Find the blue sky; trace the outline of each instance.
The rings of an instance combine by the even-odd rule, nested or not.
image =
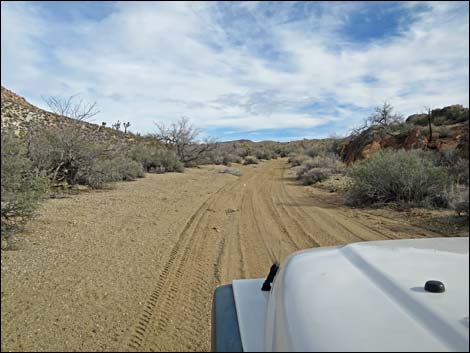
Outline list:
[[[40,96],[81,94],[86,99],[97,102],[102,113],[95,117],[94,122],[131,121],[130,131],[147,133],[155,131],[156,123],[169,123],[185,116],[206,135],[222,140],[240,139],[288,141],[303,138],[323,138],[334,134],[345,135],[373,111],[374,106],[389,101],[404,116],[424,110],[424,106],[437,107],[453,104],[469,105],[469,10],[466,2],[125,2],[1,2],[1,84],[41,107],[46,108]]]

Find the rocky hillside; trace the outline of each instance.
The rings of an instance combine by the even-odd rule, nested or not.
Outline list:
[[[84,121],[80,121],[46,111],[36,107],[28,102],[22,97],[7,89],[1,86],[1,123],[2,127],[8,125],[13,126],[18,130],[24,130],[35,123],[52,128],[73,127],[79,129],[83,134],[88,135],[96,140],[132,142],[143,138],[130,133],[125,134],[124,132],[102,126]]]
[[[384,148],[403,149],[427,149],[439,151],[445,151],[456,150],[459,155],[463,158],[469,159],[469,109],[459,105],[453,105],[439,109],[432,110],[432,138],[430,138],[428,123],[428,118],[426,114],[415,114],[408,117],[405,122],[393,127],[390,131],[377,130],[372,128],[350,137],[345,140],[342,145],[339,152],[342,159],[345,163],[350,164],[357,160],[368,158],[372,154]]]

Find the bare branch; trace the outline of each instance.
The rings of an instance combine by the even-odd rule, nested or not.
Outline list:
[[[207,141],[204,143],[198,143],[196,138],[200,135],[200,130],[191,125],[188,118],[183,117],[178,121],[168,125],[155,123],[159,131],[153,136],[161,143],[174,150],[180,160],[185,163],[194,162],[203,154],[215,148],[214,144]]]
[[[52,96],[47,97],[43,96],[41,97],[51,110],[54,113],[74,119],[81,121],[88,120],[101,112],[97,108],[97,102],[89,103],[85,103],[81,97],[77,94],[68,97]]]

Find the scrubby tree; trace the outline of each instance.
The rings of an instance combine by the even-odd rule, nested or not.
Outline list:
[[[95,102],[90,103],[85,101],[77,94],[68,97],[54,96],[44,97],[46,96],[41,97],[51,110],[54,113],[81,121],[88,120],[101,112],[97,108],[97,103]]]
[[[374,113],[364,120],[364,124],[360,127],[354,130],[353,131],[353,135],[359,135],[368,130],[372,129],[386,134],[390,134],[393,126],[403,122],[403,117],[399,114],[393,113],[394,107],[390,104],[384,101],[383,105],[375,107]]]
[[[206,140],[199,144],[197,139],[200,134],[200,130],[191,125],[187,118],[184,117],[176,122],[171,124],[168,126],[164,124],[157,124],[158,131],[155,135],[156,139],[172,150],[174,150],[180,160],[187,165],[188,164],[193,163],[203,156],[203,154],[207,153],[215,149],[216,145],[214,141]]]

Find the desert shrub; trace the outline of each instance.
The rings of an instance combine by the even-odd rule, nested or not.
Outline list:
[[[274,151],[274,153],[278,156],[284,158],[282,157],[287,157],[289,152],[288,152],[287,148],[284,148],[280,146],[278,146]]]
[[[343,172],[345,168],[343,163],[337,159],[335,155],[326,155],[324,156],[317,156],[314,158],[309,158],[304,160],[300,166],[297,171],[297,179],[301,180],[305,185],[310,185],[322,181],[326,180],[331,175]]]
[[[183,172],[184,168],[183,164],[177,157],[175,152],[167,149],[149,146],[137,145],[131,148],[128,154],[129,157],[135,161],[141,164],[145,172],[155,173],[174,172]]]
[[[449,207],[455,211],[459,216],[464,214],[469,215],[469,186],[456,185],[453,189],[449,194]]]
[[[304,153],[306,155],[312,158],[314,158],[318,156],[323,155],[326,153],[326,149],[325,146],[313,146],[308,148],[307,148]]]
[[[129,181],[135,180],[137,178],[144,178],[144,173],[143,166],[139,163],[128,158],[120,157],[122,158],[116,158],[112,160],[117,166],[117,171],[120,177],[120,180]]]
[[[183,163],[179,160],[177,156],[173,151],[165,149],[156,149],[152,155],[152,167],[147,171],[152,172],[184,172],[184,167]]]
[[[151,166],[153,162],[152,163],[153,155],[153,151],[155,151],[155,147],[148,146],[143,144],[137,144],[129,148],[127,152],[127,156],[131,159],[141,164],[144,170],[147,171]]]
[[[299,178],[305,186],[306,185],[311,185],[325,180],[332,175],[332,173],[330,169],[326,168],[312,168],[303,173],[302,174]]]
[[[427,139],[429,139],[430,135],[430,132],[428,128],[423,128],[419,130],[419,137]],[[433,133],[435,128],[433,126]]]
[[[328,169],[331,174],[335,174],[344,172],[345,168],[344,164],[340,161],[333,155],[328,155],[326,156],[318,156],[314,158],[308,158],[303,161],[299,169],[298,170],[297,175],[300,179],[303,174],[310,170],[315,168],[319,168]]]
[[[259,162],[257,158],[253,156],[246,156],[244,159],[244,163],[242,164],[247,165],[254,164],[258,164]]]
[[[220,169],[219,173],[227,173],[236,176],[241,176],[242,174],[242,173],[239,169],[233,168],[225,168],[221,170]]]
[[[223,157],[222,164],[228,166],[232,164],[230,163],[242,163],[242,159],[240,156],[233,154],[225,154]]]
[[[469,185],[469,160],[461,157],[459,151],[456,149],[450,149],[452,150],[441,151],[433,155],[434,164],[445,167],[451,179],[454,184],[463,185]]]
[[[260,160],[268,160],[272,159],[274,155],[273,151],[266,149],[260,149],[262,150],[257,150],[255,153],[256,158]]]
[[[1,234],[2,238],[8,238],[28,220],[33,214],[39,203],[47,193],[48,181],[44,174],[37,169],[33,167],[31,162],[27,157],[27,150],[25,141],[22,137],[16,136],[14,132],[8,128],[2,127],[1,132]]]
[[[335,138],[337,137],[331,139],[331,140],[326,147],[326,151],[333,154],[337,155],[340,153],[341,147],[344,141],[340,138]]]
[[[37,128],[31,131],[28,136],[29,148],[29,154],[33,167],[46,173],[53,184],[62,183],[69,185],[83,184],[95,188],[102,188],[109,182],[128,180],[133,180],[138,177],[143,177],[143,170],[154,164],[155,152],[151,148],[144,146],[136,146],[130,147],[125,144],[111,144],[96,140],[71,127],[53,129]],[[171,160],[166,164],[171,164]]]
[[[448,125],[457,123],[461,123],[465,122],[469,120],[469,109],[464,107],[460,105],[453,105],[449,106],[439,109],[433,109],[432,111],[433,123],[436,125]]]
[[[449,167],[448,171],[454,182],[458,184],[462,184],[468,186],[469,184],[469,172],[470,168],[469,164],[469,160],[465,159],[459,159],[453,164]]]
[[[411,115],[406,119],[406,123],[413,124],[411,125],[427,126],[428,124],[428,115],[424,113],[420,113],[422,114],[415,114]]]
[[[224,163],[224,156],[220,155],[213,157],[213,163],[217,165],[225,164]]]
[[[301,154],[291,154],[288,159],[288,163],[290,163],[292,167],[296,167],[301,165],[305,160],[310,159],[310,158],[305,155]]]
[[[109,146],[92,140],[76,128],[70,127],[58,128],[50,129],[37,127],[28,134],[29,156],[32,162],[33,167],[46,173],[53,183],[65,182],[69,185],[75,185],[81,180],[88,171],[91,171],[98,160],[109,157]]]
[[[366,160],[356,163],[351,170],[350,176],[352,181],[347,194],[348,203],[354,205],[363,205],[377,203],[397,202],[419,206],[425,205],[438,206],[444,206],[446,191],[449,179],[445,167],[436,166],[432,159],[427,156],[423,151],[383,150],[376,153]]]
[[[437,128],[435,128],[435,131],[439,134],[439,138],[447,138],[452,136],[452,130],[446,126],[441,126]]]
[[[135,161],[125,157],[116,157],[111,159],[106,158],[96,161],[88,170],[79,172],[78,180],[79,184],[84,184],[96,189],[100,189],[106,187],[108,183],[119,181],[131,181],[144,176],[143,168],[141,164]]]

